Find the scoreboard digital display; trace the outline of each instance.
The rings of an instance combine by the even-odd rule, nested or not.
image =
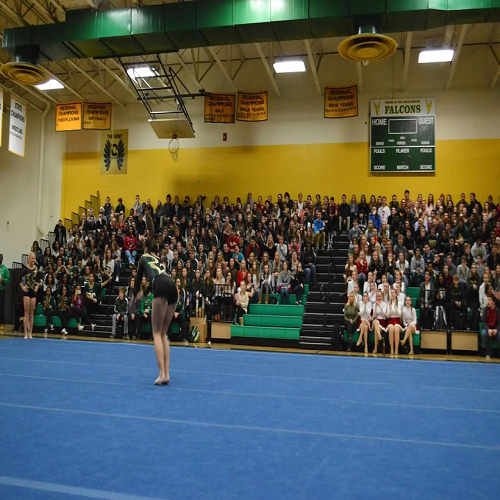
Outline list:
[[[435,99],[410,99],[376,100],[371,101],[370,126],[370,146],[371,172],[435,172],[435,126],[436,122],[435,105]]]

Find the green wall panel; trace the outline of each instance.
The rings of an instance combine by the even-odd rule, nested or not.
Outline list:
[[[276,39],[270,22],[271,18],[271,0],[262,0],[258,2],[250,2],[246,0],[234,0],[233,6],[234,6],[233,16],[235,28],[242,42],[245,43],[264,42]]]
[[[378,14],[382,14],[386,13],[386,0],[349,0],[349,16],[360,16]]]
[[[177,50],[176,46],[165,33],[165,9],[163,5],[155,5],[138,9],[132,9],[132,22],[131,33],[144,49],[148,53],[171,52]]]
[[[197,2],[187,2],[181,3],[165,4],[165,30],[167,35],[178,48],[187,48],[208,46],[207,40],[198,28],[198,6]]]
[[[309,7],[309,16],[311,32],[314,38],[342,36],[349,34],[349,23],[348,19],[349,7],[349,0],[341,0],[334,2],[326,2],[323,0],[310,0]]]

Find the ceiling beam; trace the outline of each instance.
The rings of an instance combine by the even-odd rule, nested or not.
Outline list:
[[[446,86],[446,90],[449,90],[451,87],[453,79],[455,73],[459,58],[462,47],[468,27],[468,25],[464,23],[461,27],[459,36],[453,60],[451,66]]]
[[[75,69],[88,79],[91,84],[103,92],[120,106],[125,107],[123,103],[121,102],[114,96],[110,93],[85,71],[80,67],[72,61],[68,59],[67,61],[68,65]]]
[[[27,5],[34,4],[36,8],[33,9],[35,13],[40,20],[44,22],[55,23],[59,22],[58,18],[47,10],[38,0],[21,0]]]
[[[19,26],[29,26],[29,23],[26,21],[13,10],[2,1],[0,1],[0,9],[7,13],[12,20]]]
[[[272,70],[259,43],[254,44],[261,59],[263,63],[265,69],[267,73],[275,92],[279,98],[282,98],[281,93],[277,84]]]
[[[93,62],[97,63],[98,66],[102,68],[113,77],[113,79],[117,82],[135,98],[138,98],[137,93],[130,88],[125,81],[124,81],[102,61],[98,59],[94,59]]]
[[[412,32],[407,32],[406,37],[404,52],[404,64],[403,73],[402,92],[406,92],[407,83],[409,68],[410,56],[411,52],[412,36]]]
[[[443,42],[443,48],[447,49],[448,48],[450,47],[452,40],[453,35],[455,30],[455,26],[453,25],[448,25],[446,28],[444,37]]]
[[[363,92],[363,88],[362,71],[362,64],[359,60],[356,64],[357,64],[357,68],[358,84],[358,92],[361,93]]]
[[[194,84],[196,85],[197,89],[201,89],[203,87],[202,86],[198,79],[192,72],[188,67],[187,65],[179,53],[176,53],[177,56],[182,67],[189,77]]]
[[[318,95],[322,96],[322,91],[320,85],[318,75],[316,69],[316,63],[314,59],[314,57],[312,53],[310,41],[308,40],[304,40],[304,43],[308,57],[309,61],[309,64],[313,78],[316,88]]]
[[[84,97],[75,90],[70,86],[63,80],[56,75],[46,67],[43,68],[48,72],[51,77],[63,85],[63,86],[77,97],[83,101],[86,101],[86,98]]]
[[[58,0],[48,0],[55,8],[61,10],[64,14],[66,11],[66,10],[63,5],[60,4]]]
[[[500,59],[496,53],[492,45],[490,45],[490,49],[498,65],[497,70],[494,76],[490,85],[490,88],[494,88],[497,82],[500,77]]]
[[[238,90],[233,81],[227,70],[215,51],[213,47],[208,47],[208,51],[215,61],[223,75],[226,79],[232,88],[236,93]]]

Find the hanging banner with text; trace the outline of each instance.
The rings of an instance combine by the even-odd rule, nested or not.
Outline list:
[[[357,85],[346,87],[335,87],[333,88],[325,87],[325,101],[324,118],[341,118],[354,117],[358,116],[358,106]]]
[[[261,121],[266,121],[268,118],[268,95],[267,90],[263,92],[252,93],[238,92],[237,117],[238,121],[256,122]]]
[[[3,95],[4,97],[3,91],[4,90],[0,89],[0,148],[2,145],[2,133],[3,127],[2,129],[3,121]]]
[[[9,128],[9,143],[8,150],[13,153],[24,158],[25,154],[26,124],[26,105],[18,101],[13,97],[11,97],[10,121]]]
[[[83,130],[111,130],[111,103],[101,103],[83,102]]]
[[[123,129],[121,130],[114,130],[101,132],[101,162],[100,171],[101,175],[112,174],[127,174],[128,138],[128,129]]]
[[[204,123],[235,123],[235,104],[236,96],[233,94],[207,94],[204,99]]]
[[[73,103],[56,104],[56,132],[69,131],[77,131],[82,129],[82,102],[75,102]]]

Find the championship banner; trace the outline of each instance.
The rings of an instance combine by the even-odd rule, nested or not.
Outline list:
[[[111,103],[101,103],[83,102],[83,130],[111,130]]]
[[[82,102],[76,102],[72,103],[56,104],[56,132],[67,131],[74,131],[81,130],[82,126]]]
[[[0,148],[2,145],[2,133],[3,127],[2,129],[3,121],[3,91],[4,90],[0,89]]]
[[[236,96],[233,94],[207,94],[204,99],[204,123],[235,123],[235,104]]]
[[[18,101],[13,97],[11,97],[10,121],[9,128],[9,143],[8,150],[17,155],[23,157],[25,156],[26,112],[26,105]]]
[[[267,90],[263,92],[252,93],[238,92],[237,117],[238,121],[256,122],[261,121],[266,121],[268,118],[268,95]]]
[[[112,174],[127,174],[128,138],[128,129],[118,130],[106,131],[101,133],[101,162],[100,171],[101,175]]]
[[[358,116],[358,106],[357,85],[346,87],[325,88],[325,101],[324,118],[341,118],[354,117]]]

